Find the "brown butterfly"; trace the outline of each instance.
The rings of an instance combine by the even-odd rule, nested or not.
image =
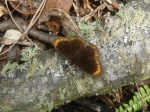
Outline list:
[[[99,52],[96,46],[91,44],[87,44],[84,39],[83,39],[80,37],[74,37],[68,38],[58,37],[60,38],[55,38],[52,42],[53,45],[58,52],[68,59],[72,61],[71,62],[87,73],[90,74],[94,75],[95,76],[102,75],[102,70],[103,72],[101,64],[98,58],[99,58]]]

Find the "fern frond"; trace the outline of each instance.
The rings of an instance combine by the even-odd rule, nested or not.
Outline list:
[[[139,110],[141,109],[139,108],[141,108],[143,103],[147,103],[148,102],[149,104],[150,100],[150,88],[146,85],[142,86],[144,87],[140,87],[140,93],[136,92],[133,94],[136,94],[132,97],[134,98],[130,100],[128,104],[123,104],[123,106],[118,106],[120,107],[116,109],[115,112],[135,112]]]

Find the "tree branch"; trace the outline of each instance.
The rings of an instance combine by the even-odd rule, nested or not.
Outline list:
[[[28,111],[29,112],[42,110],[44,109],[49,111],[53,108],[81,97],[86,96],[98,95],[107,93],[122,86],[131,84],[131,83],[143,80],[150,78],[150,53],[149,55],[150,47],[150,22],[149,24],[150,19],[148,11],[150,10],[150,2],[144,3],[146,2],[140,1],[132,1],[122,9],[119,12],[116,16],[112,17],[108,17],[109,22],[105,24],[105,27],[98,26],[99,22],[96,23],[97,26],[94,30],[96,34],[92,37],[87,34],[88,40],[94,44],[96,44],[100,51],[100,58],[104,71],[104,76],[100,77],[94,77],[90,75],[84,73],[75,66],[73,65],[66,64],[66,59],[59,55],[55,50],[51,50],[47,52],[38,55],[28,62],[22,65],[18,66],[15,71],[9,71],[5,74],[1,74],[0,83],[0,107],[2,111],[10,111],[15,112],[19,111],[24,112]]]

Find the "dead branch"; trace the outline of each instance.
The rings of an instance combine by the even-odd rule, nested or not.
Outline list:
[[[0,83],[0,107],[2,111],[23,112],[29,112],[38,111],[42,109],[49,111],[55,107],[59,106],[81,97],[103,94],[107,93],[120,87],[130,84],[134,82],[141,81],[150,78],[150,53],[149,55],[150,47],[150,40],[149,38],[150,34],[149,23],[150,19],[148,11],[150,10],[150,2],[138,1],[131,2],[124,8],[120,10],[119,14],[113,17],[108,17],[109,21],[105,25],[105,27],[98,27],[95,31],[95,36],[92,38],[87,35],[90,41],[95,40],[100,52],[102,65],[104,69],[104,77],[93,77],[87,74],[85,74],[76,67],[75,66],[66,64],[67,60],[63,58],[54,50],[43,53],[33,58],[31,61],[19,66],[15,71],[8,72],[4,74],[1,74]],[[43,36],[46,34],[40,35],[39,31],[38,31],[41,41],[44,36],[44,41],[47,41],[49,35]],[[5,26],[0,26],[5,32],[9,26],[5,24]],[[33,35],[36,30],[31,29],[29,32],[29,35]],[[26,26],[22,26],[23,30]],[[144,18],[138,18],[142,16]]]
[[[34,38],[43,42],[50,43],[49,38],[54,37],[58,37],[58,36],[46,33],[36,29],[34,27],[29,30],[28,35],[32,36]],[[14,23],[13,23],[11,19],[9,19],[0,23],[0,31],[3,32],[9,29],[17,29],[17,28]],[[28,26],[27,23],[20,18],[16,17],[18,18],[14,18],[14,19],[24,32],[27,27]]]

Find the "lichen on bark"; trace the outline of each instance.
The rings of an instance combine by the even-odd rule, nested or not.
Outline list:
[[[0,78],[0,107],[2,111],[14,111],[18,112],[31,111],[36,111],[51,110],[51,108],[59,106],[76,99],[85,96],[89,96],[103,94],[107,93],[125,85],[138,81],[150,78],[150,53],[150,39],[149,41],[150,33],[150,23],[147,23],[150,19],[147,12],[150,10],[150,2],[138,1],[132,1],[122,9],[120,11],[117,15],[112,17],[108,17],[109,21],[104,27],[98,25],[95,29],[91,37],[88,34],[83,37],[84,38],[97,46],[100,52],[100,58],[104,71],[104,76],[98,77],[94,77],[81,71],[78,67],[69,64],[67,60],[56,52],[55,50],[50,50],[50,51],[39,54],[32,59],[21,67],[22,69],[15,70],[13,77],[9,77],[9,73],[7,73]],[[36,65],[37,67],[37,62],[41,64],[36,69],[33,75],[26,80],[27,70],[26,69],[30,68],[29,65]],[[33,59],[36,62],[33,64]],[[123,17],[125,16],[131,16],[129,17]]]

